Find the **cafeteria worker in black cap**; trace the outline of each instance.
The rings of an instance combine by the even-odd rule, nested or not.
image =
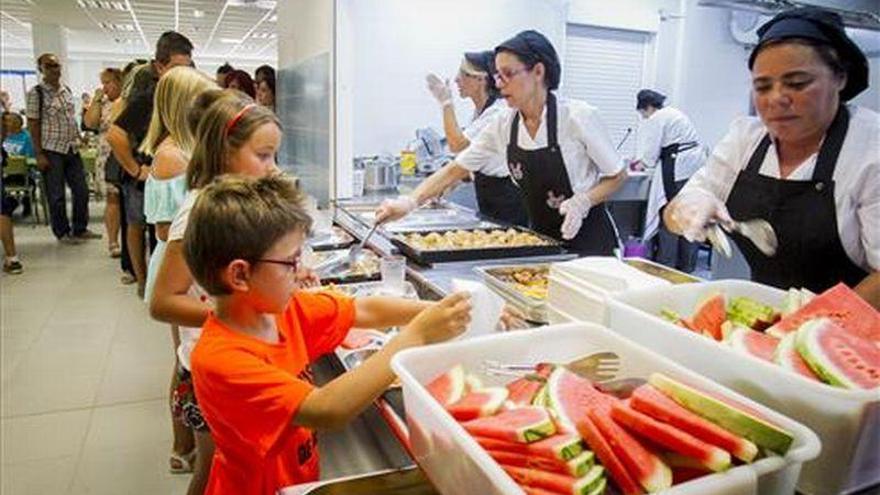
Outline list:
[[[705,240],[707,225],[714,221],[729,227],[731,220],[766,219],[773,226],[780,244],[775,256],[765,256],[739,234],[732,235],[752,269],[752,280],[781,288],[804,287],[818,293],[842,281],[853,288],[874,307],[880,307],[880,119],[880,115],[868,109],[845,104],[868,86],[868,66],[865,56],[845,32],[839,15],[816,8],[798,8],[779,14],[759,29],[759,42],[750,56],[753,100],[759,117],[735,120],[725,138],[715,148],[705,167],[698,171],[663,212],[668,229],[691,240]]]
[[[460,128],[452,100],[452,95],[448,82],[433,74],[426,76],[428,88],[442,108],[445,135],[450,151],[457,154],[467,148],[472,140],[491,122],[496,115],[508,108],[504,100],[500,95],[494,81],[494,52],[490,51],[465,53],[456,76],[455,81],[461,97],[470,99],[475,107],[473,118],[466,126]],[[511,224],[527,226],[528,219],[517,188],[510,179],[506,163],[503,157],[496,157],[485,164],[473,173],[476,196],[480,212],[484,215]]]
[[[596,108],[577,100],[558,99],[553,92],[560,83],[561,67],[556,52],[546,37],[535,31],[523,31],[495,48],[496,84],[511,108],[497,116],[452,163],[447,173],[437,173],[426,179],[410,195],[387,201],[377,210],[377,221],[399,219],[420,204],[438,195],[451,183],[496,157],[504,157],[512,180],[518,186],[532,229],[562,241],[572,250],[587,255],[610,255],[618,243],[616,230],[603,202],[623,184],[626,177],[625,167],[600,119]]]

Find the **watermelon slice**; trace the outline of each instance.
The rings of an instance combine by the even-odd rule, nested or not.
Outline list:
[[[588,450],[584,452],[572,459],[567,461],[551,458],[539,456],[531,456],[526,454],[520,453],[496,450],[487,450],[490,456],[500,464],[505,465],[554,472],[578,478],[584,476],[594,464],[594,454]]]
[[[674,452],[697,459],[704,465],[713,471],[719,472],[728,469],[731,464],[730,454],[724,450],[709,444],[671,425],[656,420],[621,403],[612,404],[611,416],[616,422],[635,434]]]
[[[671,452],[667,452],[662,455],[665,462],[669,465],[672,470],[673,476],[673,484],[676,485],[713,473],[695,459]]]
[[[726,344],[741,353],[748,354],[759,358],[763,360],[772,362],[775,350],[779,342],[779,339],[751,329],[744,326],[734,325],[734,327],[728,334],[725,340]]]
[[[431,381],[426,387],[427,391],[445,408],[461,399],[465,391],[465,373],[464,368],[460,365],[456,365],[448,371],[440,375]]]
[[[758,331],[763,331],[780,319],[780,315],[773,307],[759,302],[748,297],[741,296],[732,298],[727,313],[728,318],[733,322]]]
[[[871,389],[880,386],[880,349],[872,343],[845,330],[829,318],[820,318],[804,323],[796,335],[796,348],[814,372],[825,381],[834,386],[853,389]]]
[[[812,380],[821,381],[819,377],[813,372],[806,362],[796,350],[796,342],[797,332],[793,332],[788,334],[780,341],[774,354],[774,362],[783,368],[806,377]]]
[[[784,455],[790,447],[794,439],[791,433],[772,424],[745,408],[733,405],[731,400],[718,398],[709,393],[704,392],[659,373],[653,373],[649,378],[649,383],[683,407],[722,427],[730,432],[745,438],[764,448]]]
[[[568,431],[577,431],[595,453],[623,493],[628,494],[641,493],[640,485],[651,491],[668,488],[671,483],[671,473],[667,466],[628,433],[613,422],[609,416],[611,405],[618,400],[600,392],[590,382],[560,367],[551,374],[547,384],[549,401],[556,412],[560,427]]]
[[[578,435],[570,434],[557,434],[533,443],[526,444],[476,436],[474,438],[484,449],[524,454],[565,461],[571,460],[585,452],[582,440]]]
[[[507,466],[502,464],[502,468],[520,485],[544,489],[556,494],[590,495],[597,492],[593,491],[604,481],[604,469],[600,466],[593,466],[585,476],[578,478],[545,471],[528,469],[512,466]]]
[[[744,462],[753,462],[758,452],[758,448],[753,442],[737,436],[715,424],[689,411],[650,385],[646,384],[636,389],[629,399],[629,403],[632,408],[645,414],[657,420],[674,426],[707,443],[722,448]]]
[[[507,384],[506,387],[509,393],[508,400],[514,405],[519,406],[530,405],[533,401],[538,393],[545,383],[544,379],[535,375],[528,375]]]
[[[716,293],[708,296],[701,302],[687,324],[691,328],[698,332],[711,337],[718,341],[722,340],[722,325],[727,318],[724,294]]]
[[[481,417],[490,416],[496,413],[508,397],[508,390],[503,387],[490,387],[470,392],[460,400],[448,406],[447,410],[456,420],[465,421]]]
[[[675,311],[671,309],[667,308],[662,308],[660,312],[660,316],[664,319],[678,326],[682,327],[691,331],[699,332],[690,326],[690,322],[684,318]]]
[[[550,436],[556,433],[556,428],[549,413],[545,408],[529,406],[499,412],[496,416],[478,418],[460,424],[472,435],[522,443],[531,443]]]
[[[467,373],[465,377],[465,393],[476,391],[484,388],[482,381],[479,377],[473,374]]]
[[[876,310],[845,284],[841,283],[815,297],[792,314],[784,318],[767,330],[771,335],[781,338],[788,333],[794,332],[809,320],[822,317],[830,318],[847,331],[859,337],[880,345],[880,313]]]

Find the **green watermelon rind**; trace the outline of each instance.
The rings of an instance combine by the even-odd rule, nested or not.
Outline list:
[[[595,488],[599,486],[605,479],[604,467],[597,465],[593,465],[583,476],[578,478],[573,489],[573,493],[588,495],[594,492]]]
[[[601,495],[605,493],[607,486],[607,478],[603,477],[593,489],[586,495]]]
[[[660,373],[653,373],[649,378],[649,383],[687,409],[724,428],[734,434],[744,437],[759,446],[784,455],[792,445],[794,438],[792,434],[771,424],[764,420],[738,408],[734,407],[689,386],[674,380]]]
[[[817,334],[823,326],[830,323],[827,319],[817,318],[806,322],[797,330],[796,347],[798,352],[820,379],[833,386],[850,389],[862,389],[859,385],[853,381],[841,370],[837,367],[819,343]]]
[[[475,435],[527,444],[535,442],[551,436],[557,432],[556,427],[548,411],[542,408],[535,408],[532,406],[527,406],[505,411],[495,416],[482,417],[461,423],[462,427],[472,435]],[[506,435],[502,437],[499,433],[493,432],[485,427],[485,423],[506,414],[514,414],[525,409],[540,409],[546,418],[515,429],[506,430],[512,434],[512,438]],[[477,423],[477,427],[472,426]]]
[[[782,368],[800,376],[802,376],[815,382],[819,380],[819,376],[808,376],[802,373],[796,368],[794,363],[787,356],[791,353],[801,354],[797,349],[796,341],[798,333],[794,332],[786,335],[781,339],[774,354],[773,362]],[[812,368],[803,360],[808,371],[812,371]]]
[[[571,475],[578,478],[583,477],[595,464],[595,457],[592,451],[586,450],[580,454],[569,460],[565,461]]]

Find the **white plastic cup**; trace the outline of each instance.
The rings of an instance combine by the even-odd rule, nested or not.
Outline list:
[[[361,169],[353,171],[352,194],[353,197],[359,197],[363,196],[364,192],[365,176],[365,171]]]
[[[405,293],[405,276],[406,258],[402,256],[389,256],[380,259],[380,272],[384,291],[390,294],[401,296]]]

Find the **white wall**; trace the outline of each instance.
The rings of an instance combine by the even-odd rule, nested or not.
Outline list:
[[[561,52],[564,38],[564,1],[558,0],[339,0],[338,47],[352,47],[354,56],[339,58],[337,86],[350,92],[348,108],[340,104],[339,124],[344,127],[346,118],[352,121],[352,154],[359,155],[387,152],[398,153],[414,136],[415,128],[427,126],[442,129],[441,111],[426,87],[425,76],[430,72],[452,79],[456,74],[463,52],[493,49],[497,44],[524,29],[535,29],[545,34]],[[469,101],[461,101],[455,94],[457,114],[464,122],[474,110]],[[345,139],[346,134],[340,134],[339,139]]]

